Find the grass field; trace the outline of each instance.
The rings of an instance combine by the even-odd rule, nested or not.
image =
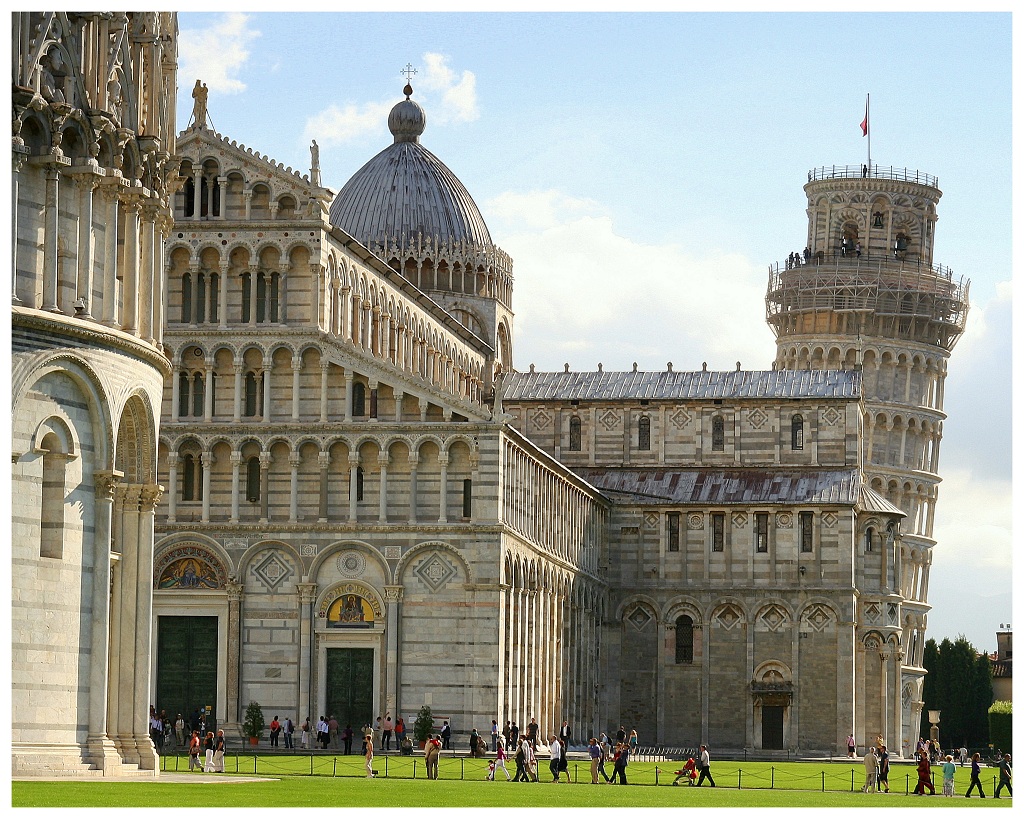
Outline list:
[[[803,762],[797,763],[721,762],[711,765],[717,788],[672,787],[674,763],[635,762],[627,768],[630,787],[590,786],[588,763],[570,761],[570,773],[579,774],[581,782],[551,784],[549,775],[536,784],[506,783],[499,769],[497,782],[484,781],[488,760],[443,758],[438,782],[424,779],[422,759],[387,757],[387,779],[383,756],[374,761],[380,776],[372,781],[362,777],[361,758],[356,756],[228,756],[225,774],[187,774],[187,760],[173,779],[189,776],[188,781],[90,782],[12,781],[13,807],[163,807],[182,806],[205,807],[491,807],[706,807],[923,807],[1011,807],[1012,799],[986,800],[904,795],[917,782],[911,765],[894,765],[890,778],[891,794],[863,794],[858,790],[863,782],[863,767],[858,764]],[[968,771],[958,769],[957,792],[964,792],[969,778]],[[988,797],[992,797],[990,770],[982,774]],[[173,776],[176,757],[164,757]],[[254,773],[271,781],[244,781]],[[540,774],[548,774],[542,760]]]

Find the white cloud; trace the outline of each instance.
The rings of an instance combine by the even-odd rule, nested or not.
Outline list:
[[[449,65],[449,56],[429,52],[422,55],[426,66],[425,72],[417,85],[428,93],[423,99],[430,99],[430,92],[437,92],[441,94],[442,105],[430,109],[430,117],[438,123],[472,121],[479,117],[476,93],[476,78],[473,72],[465,70],[458,77]]]
[[[303,134],[307,140],[316,139],[320,145],[325,146],[345,142],[366,134],[381,131],[385,125],[393,102],[371,102],[360,105],[350,104],[340,107],[333,104],[307,119]]]
[[[183,88],[192,86],[195,79],[201,79],[208,87],[211,92],[228,94],[239,93],[246,90],[246,85],[236,76],[244,67],[250,55],[248,46],[251,41],[261,36],[260,32],[249,27],[249,16],[241,13],[225,13],[218,22],[198,30],[182,30],[179,37],[179,66],[178,75]]]
[[[747,370],[770,367],[775,345],[763,317],[765,274],[741,255],[713,251],[696,256],[675,245],[645,245],[616,233],[611,218],[594,202],[551,190],[526,193],[504,193],[485,207],[499,229],[503,247],[515,261],[515,365],[524,370],[533,362],[541,369],[560,369],[567,360],[572,370],[594,370],[600,361],[606,370],[629,369],[635,360],[641,370],[661,370],[671,360],[675,370],[698,369],[705,360],[709,369],[733,369],[739,359]]]
[[[948,578],[961,567],[983,567],[1008,572],[1012,564],[1012,486],[1010,481],[987,477],[972,469],[940,467],[943,479],[940,486],[934,534],[938,544],[933,554],[933,573],[938,570]]]

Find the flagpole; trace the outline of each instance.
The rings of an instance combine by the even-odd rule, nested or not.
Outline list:
[[[866,111],[866,120],[868,125],[867,129],[868,143],[868,173],[871,174],[871,138],[870,115],[870,93],[867,94]]]

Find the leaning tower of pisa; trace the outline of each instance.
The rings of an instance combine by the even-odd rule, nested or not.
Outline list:
[[[861,369],[864,377],[863,457],[864,482],[904,510],[899,584],[903,651],[902,686],[904,741],[917,738],[921,715],[922,661],[927,619],[928,580],[939,475],[939,454],[943,423],[943,389],[949,355],[966,324],[969,282],[933,261],[937,204],[941,194],[936,177],[916,171],[880,166],[828,166],[810,170],[806,186],[808,225],[806,247],[770,269],[765,315],[777,338],[776,367],[786,369]]]

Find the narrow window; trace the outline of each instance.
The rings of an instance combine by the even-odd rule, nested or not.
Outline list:
[[[865,552],[873,552],[874,532],[873,528],[869,527],[865,530],[864,544]]]
[[[572,416],[570,420],[569,431],[569,451],[581,451],[581,419],[577,416]]]
[[[685,614],[676,619],[676,645],[675,660],[676,664],[693,664],[693,619]]]
[[[651,446],[650,427],[650,418],[647,416],[643,416],[639,419],[638,426],[638,449],[642,451],[649,451]]]
[[[184,187],[184,215],[187,217],[193,217],[195,212],[195,204],[196,192],[193,178],[183,172],[187,177]]]
[[[250,321],[252,307],[251,300],[251,273],[247,272],[242,274],[241,279],[242,283],[241,320],[242,323],[249,323]]]
[[[257,274],[256,313],[255,319],[256,323],[262,323],[266,321],[267,291],[267,283],[265,274],[262,271]]]
[[[724,543],[725,517],[724,513],[711,513],[712,543],[712,549],[715,553],[724,551]]]
[[[201,217],[209,217],[209,181],[205,175],[200,178],[200,189],[199,193],[200,197],[199,208],[199,213]]]
[[[472,479],[463,479],[463,493],[462,516],[465,518],[471,518],[472,514]]]
[[[722,416],[717,415],[712,418],[712,451],[724,451],[724,441],[725,437],[724,420]]]
[[[190,501],[196,499],[195,473],[195,457],[191,454],[184,454],[182,461],[183,472],[182,479],[182,501]]]
[[[204,416],[204,400],[205,394],[203,372],[196,372],[193,376],[192,403],[192,416],[198,418]]]
[[[678,552],[680,547],[680,513],[676,512],[671,512],[667,514],[668,532],[668,551]]]
[[[758,512],[754,514],[754,528],[755,548],[756,552],[765,553],[768,551],[768,513],[764,512]]]
[[[246,417],[255,417],[257,413],[258,386],[256,374],[252,371],[248,371],[245,375],[245,411],[244,413]]]
[[[181,309],[181,322],[186,323],[191,322],[192,308],[192,278],[191,273],[184,273],[181,279],[182,294]]]
[[[65,501],[67,456],[62,450],[60,439],[51,431],[44,436],[41,445],[45,450],[42,457],[42,478],[40,516],[40,557],[62,559],[65,522]]]
[[[261,490],[260,486],[261,482],[261,472],[260,461],[257,455],[249,458],[246,464],[246,499],[251,503],[257,503],[260,499]]]
[[[356,469],[356,501],[363,501],[364,474],[361,466]]]
[[[272,273],[270,279],[269,310],[269,321],[275,323],[279,322],[279,301],[280,273]]]
[[[809,553],[813,551],[813,512],[801,512],[799,516],[801,552]]]
[[[365,386],[362,382],[356,381],[353,383],[352,396],[352,415],[356,417],[361,417],[366,415],[366,393]]]
[[[792,417],[791,428],[791,448],[794,450],[803,450],[804,446],[804,423],[801,415],[796,415]]]
[[[209,287],[209,302],[210,306],[208,318],[208,322],[216,322],[219,318],[219,274],[211,274],[209,278],[210,282]]]
[[[207,280],[205,274],[201,272],[197,274],[197,295],[195,307],[194,323],[202,323],[206,322],[205,313],[206,292]]]
[[[178,417],[183,418],[189,416],[191,378],[188,372],[182,371],[179,375],[179,386],[178,407],[177,409]]]

